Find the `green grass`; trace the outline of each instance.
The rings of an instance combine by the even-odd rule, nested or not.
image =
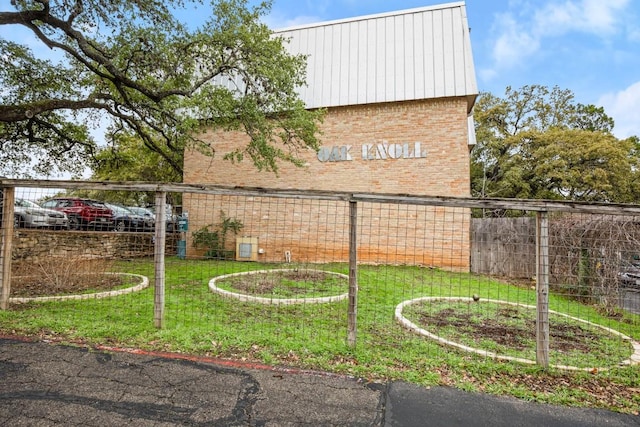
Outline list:
[[[244,303],[214,294],[208,287],[209,280],[216,276],[244,271],[291,267],[317,269],[348,274],[348,265],[332,264],[306,266],[168,259],[166,263],[165,328],[154,328],[154,286],[139,292],[109,299],[21,304],[14,304],[8,311],[0,311],[0,333],[40,337],[65,342],[77,342],[139,348],[254,361],[350,374],[369,379],[400,379],[423,385],[447,384],[470,390],[480,390],[497,394],[508,394],[536,401],[573,405],[604,407],[625,412],[637,411],[640,401],[637,390],[640,386],[640,369],[636,367],[617,367],[615,362],[631,354],[627,342],[606,337],[599,341],[597,355],[569,354],[551,348],[552,363],[589,365],[596,362],[610,364],[612,369],[596,373],[568,372],[495,360],[449,348],[402,328],[393,317],[396,305],[405,300],[426,296],[446,297],[479,295],[483,299],[495,299],[535,305],[535,290],[481,276],[408,266],[360,266],[358,272],[357,345],[353,348],[347,345],[347,302],[285,306],[269,306],[256,303]],[[602,316],[595,307],[587,306],[556,295],[550,295],[550,308],[617,330],[636,339],[640,339],[640,317],[626,313],[615,319]],[[463,331],[443,327],[434,332],[447,334],[450,338],[502,354],[534,357],[528,341],[523,348],[512,348],[486,338],[479,342]],[[117,263],[113,271],[147,275],[153,285],[154,265],[150,259]],[[607,400],[581,389],[594,384],[611,389],[612,398]],[[496,319],[497,307],[481,304],[488,309],[475,320]],[[515,328],[527,323],[524,312],[521,319],[508,318],[503,321]],[[532,384],[533,380],[548,382],[548,390]],[[589,334],[599,331],[591,326]],[[552,318],[552,326],[561,319]],[[573,323],[568,331],[575,331]]]
[[[489,351],[499,355],[536,361],[536,312],[534,308],[508,305],[493,302],[446,300],[429,300],[410,305],[403,311],[404,316],[416,325],[425,325],[430,331],[447,340],[481,350]],[[579,368],[605,367],[614,366],[627,359],[634,352],[631,343],[618,335],[589,323],[555,313],[549,313],[550,335],[549,346],[552,357],[551,364],[567,365]]]

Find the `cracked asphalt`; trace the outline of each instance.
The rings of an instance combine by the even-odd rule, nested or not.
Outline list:
[[[117,425],[144,426],[485,426],[640,426],[640,417],[599,410],[570,408],[529,403],[515,399],[466,392],[448,387],[423,388],[403,382],[369,383],[357,379],[329,374],[271,369],[264,367],[234,365],[205,359],[191,360],[183,355],[147,354],[101,350],[0,338],[0,426],[106,426]]]

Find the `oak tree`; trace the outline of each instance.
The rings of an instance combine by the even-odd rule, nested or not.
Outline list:
[[[28,40],[0,39],[0,172],[14,176],[47,175],[60,172],[81,173],[95,155],[101,128],[106,130],[105,141],[116,141],[119,134],[135,135],[144,147],[154,153],[180,175],[184,148],[192,148],[213,156],[216,146],[198,140],[198,131],[205,127],[247,132],[251,141],[227,156],[236,161],[248,156],[259,169],[277,170],[279,160],[298,162],[297,149],[318,149],[318,124],[323,112],[306,110],[296,90],[305,83],[305,57],[287,53],[284,39],[276,36],[259,20],[270,8],[269,1],[249,9],[246,0],[215,0],[207,10],[202,6],[197,12],[208,11],[208,18],[194,29],[176,17],[197,3],[176,0],[12,0],[10,10],[0,11],[0,25],[5,29],[26,29],[32,37]]]
[[[517,90],[507,87],[504,99],[488,93],[481,94],[474,109],[477,145],[472,152],[472,195],[479,197],[528,198],[541,199],[559,199],[608,202],[634,202],[639,194],[638,157],[637,137],[620,140],[612,135],[614,123],[601,107],[576,103],[572,92],[555,87],[551,89],[538,85],[530,85]]]

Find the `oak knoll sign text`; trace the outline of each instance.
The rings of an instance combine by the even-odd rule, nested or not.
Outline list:
[[[317,157],[320,162],[331,162],[350,161],[354,160],[354,156],[358,156],[363,160],[411,159],[422,158],[426,158],[426,148],[422,146],[421,142],[407,143],[388,143],[386,140],[379,143],[363,144],[360,150],[354,149],[354,145],[347,145],[328,147],[321,147],[318,152]]]

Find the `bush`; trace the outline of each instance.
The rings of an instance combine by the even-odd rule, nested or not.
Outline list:
[[[233,232],[235,236],[244,226],[240,220],[227,217],[224,211],[220,211],[220,223],[216,225],[211,224],[207,225],[192,233],[193,241],[193,246],[197,249],[206,249],[204,256],[210,259],[233,259],[236,250],[228,250],[226,247],[226,239],[228,232]]]

